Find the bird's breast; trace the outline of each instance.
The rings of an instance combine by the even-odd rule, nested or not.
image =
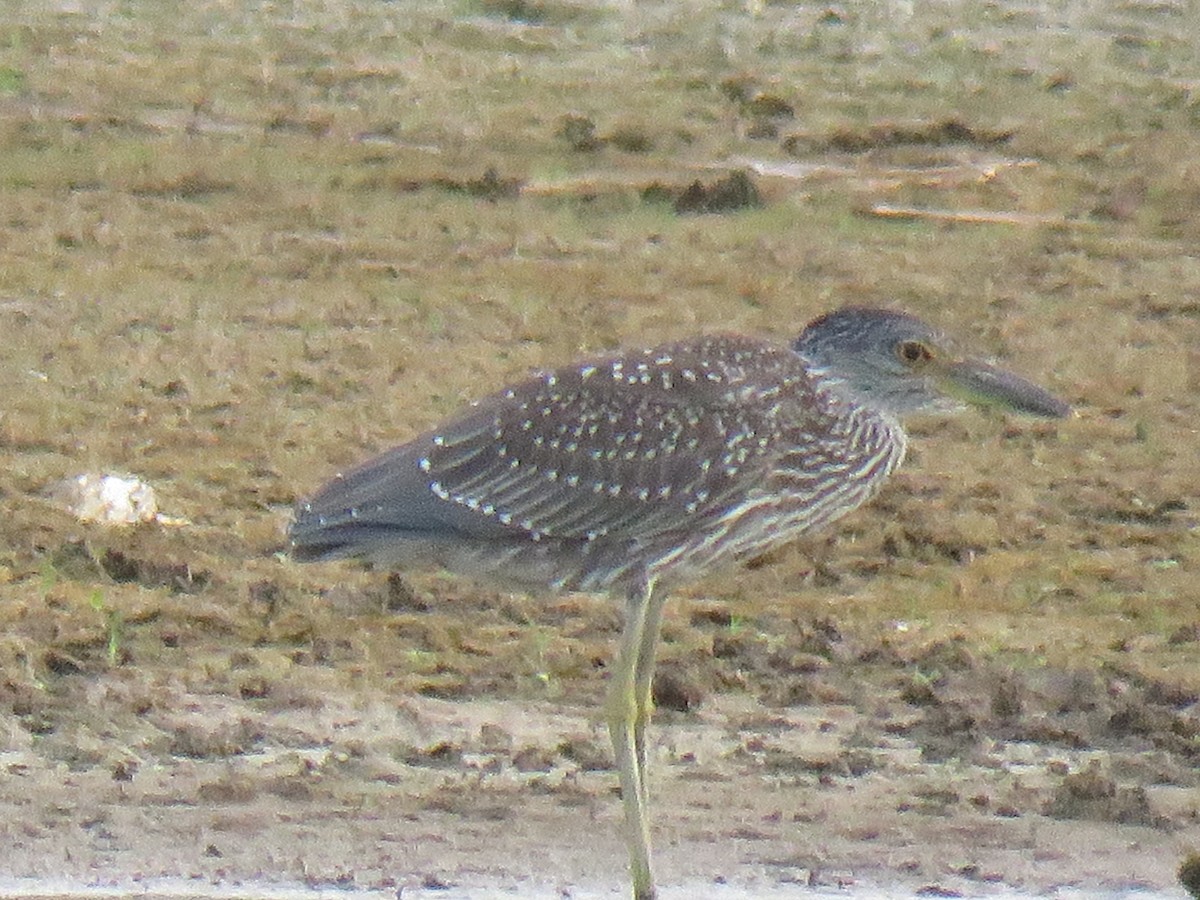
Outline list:
[[[902,462],[906,451],[906,437],[899,423],[889,417],[852,407],[822,421],[819,428],[809,424],[794,429],[770,473],[741,499],[715,514],[703,527],[693,528],[674,545],[666,545],[650,572],[686,572],[693,578],[731,559],[752,557],[826,527],[871,499]]]

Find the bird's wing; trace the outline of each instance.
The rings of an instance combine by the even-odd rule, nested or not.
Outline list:
[[[456,520],[470,512],[478,530],[514,529],[537,539],[641,539],[723,510],[762,482],[773,461],[782,451],[781,436],[795,433],[796,411],[819,407],[804,363],[790,350],[744,338],[716,337],[688,344],[669,345],[549,372],[499,393],[429,435],[416,465],[430,494],[454,510]]]

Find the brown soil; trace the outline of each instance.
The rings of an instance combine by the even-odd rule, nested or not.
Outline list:
[[[663,885],[823,886],[869,882],[939,892],[1167,889],[1200,838],[1200,561],[1197,548],[1200,301],[1198,10],[1186,3],[1007,4],[587,3],[227,4],[12,3],[0,16],[0,338],[0,724],[0,876],[119,882],[169,875],[202,882],[425,889],[446,885],[624,890],[616,782],[599,714],[620,607],[608,598],[511,596],[448,577],[293,564],[283,539],[292,504],[335,471],[404,439],[504,380],[587,353],[721,329],[791,338],[812,315],[845,302],[909,309],[1068,398],[1080,416],[1049,425],[974,413],[913,423],[913,457],[878,501],[822,536],[679,592],[664,625],[653,769],[656,856]],[[105,471],[130,472],[154,485],[167,520],[123,529],[78,522],[61,504],[61,480]]]

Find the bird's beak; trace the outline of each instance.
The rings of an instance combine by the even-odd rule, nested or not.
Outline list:
[[[937,367],[934,376],[942,390],[952,397],[981,406],[992,406],[1011,411],[1051,418],[1066,418],[1072,411],[1070,405],[1042,388],[1012,373],[977,360],[961,359],[946,362]]]

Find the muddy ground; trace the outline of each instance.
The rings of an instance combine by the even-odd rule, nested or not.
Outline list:
[[[0,12],[0,450],[0,877],[60,877],[119,884],[152,877],[351,888],[595,887],[618,895],[625,880],[615,776],[599,715],[620,610],[606,597],[529,598],[436,574],[371,572],[346,564],[299,567],[285,555],[291,505],[334,472],[409,436],[506,379],[604,349],[723,329],[787,338],[821,310],[850,301],[908,309],[1067,398],[1079,416],[1051,425],[976,413],[914,422],[912,458],[879,500],[825,534],[679,592],[665,622],[654,735],[655,844],[662,883],[805,889],[868,882],[953,892],[1170,889],[1180,862],[1200,844],[1200,557],[1197,542],[1200,307],[1200,18],[1188,2],[825,4],[478,2],[251,4],[93,2],[11,4]],[[84,472],[131,472],[156,488],[161,519],[120,529],[81,522],[64,507],[60,483]]]

